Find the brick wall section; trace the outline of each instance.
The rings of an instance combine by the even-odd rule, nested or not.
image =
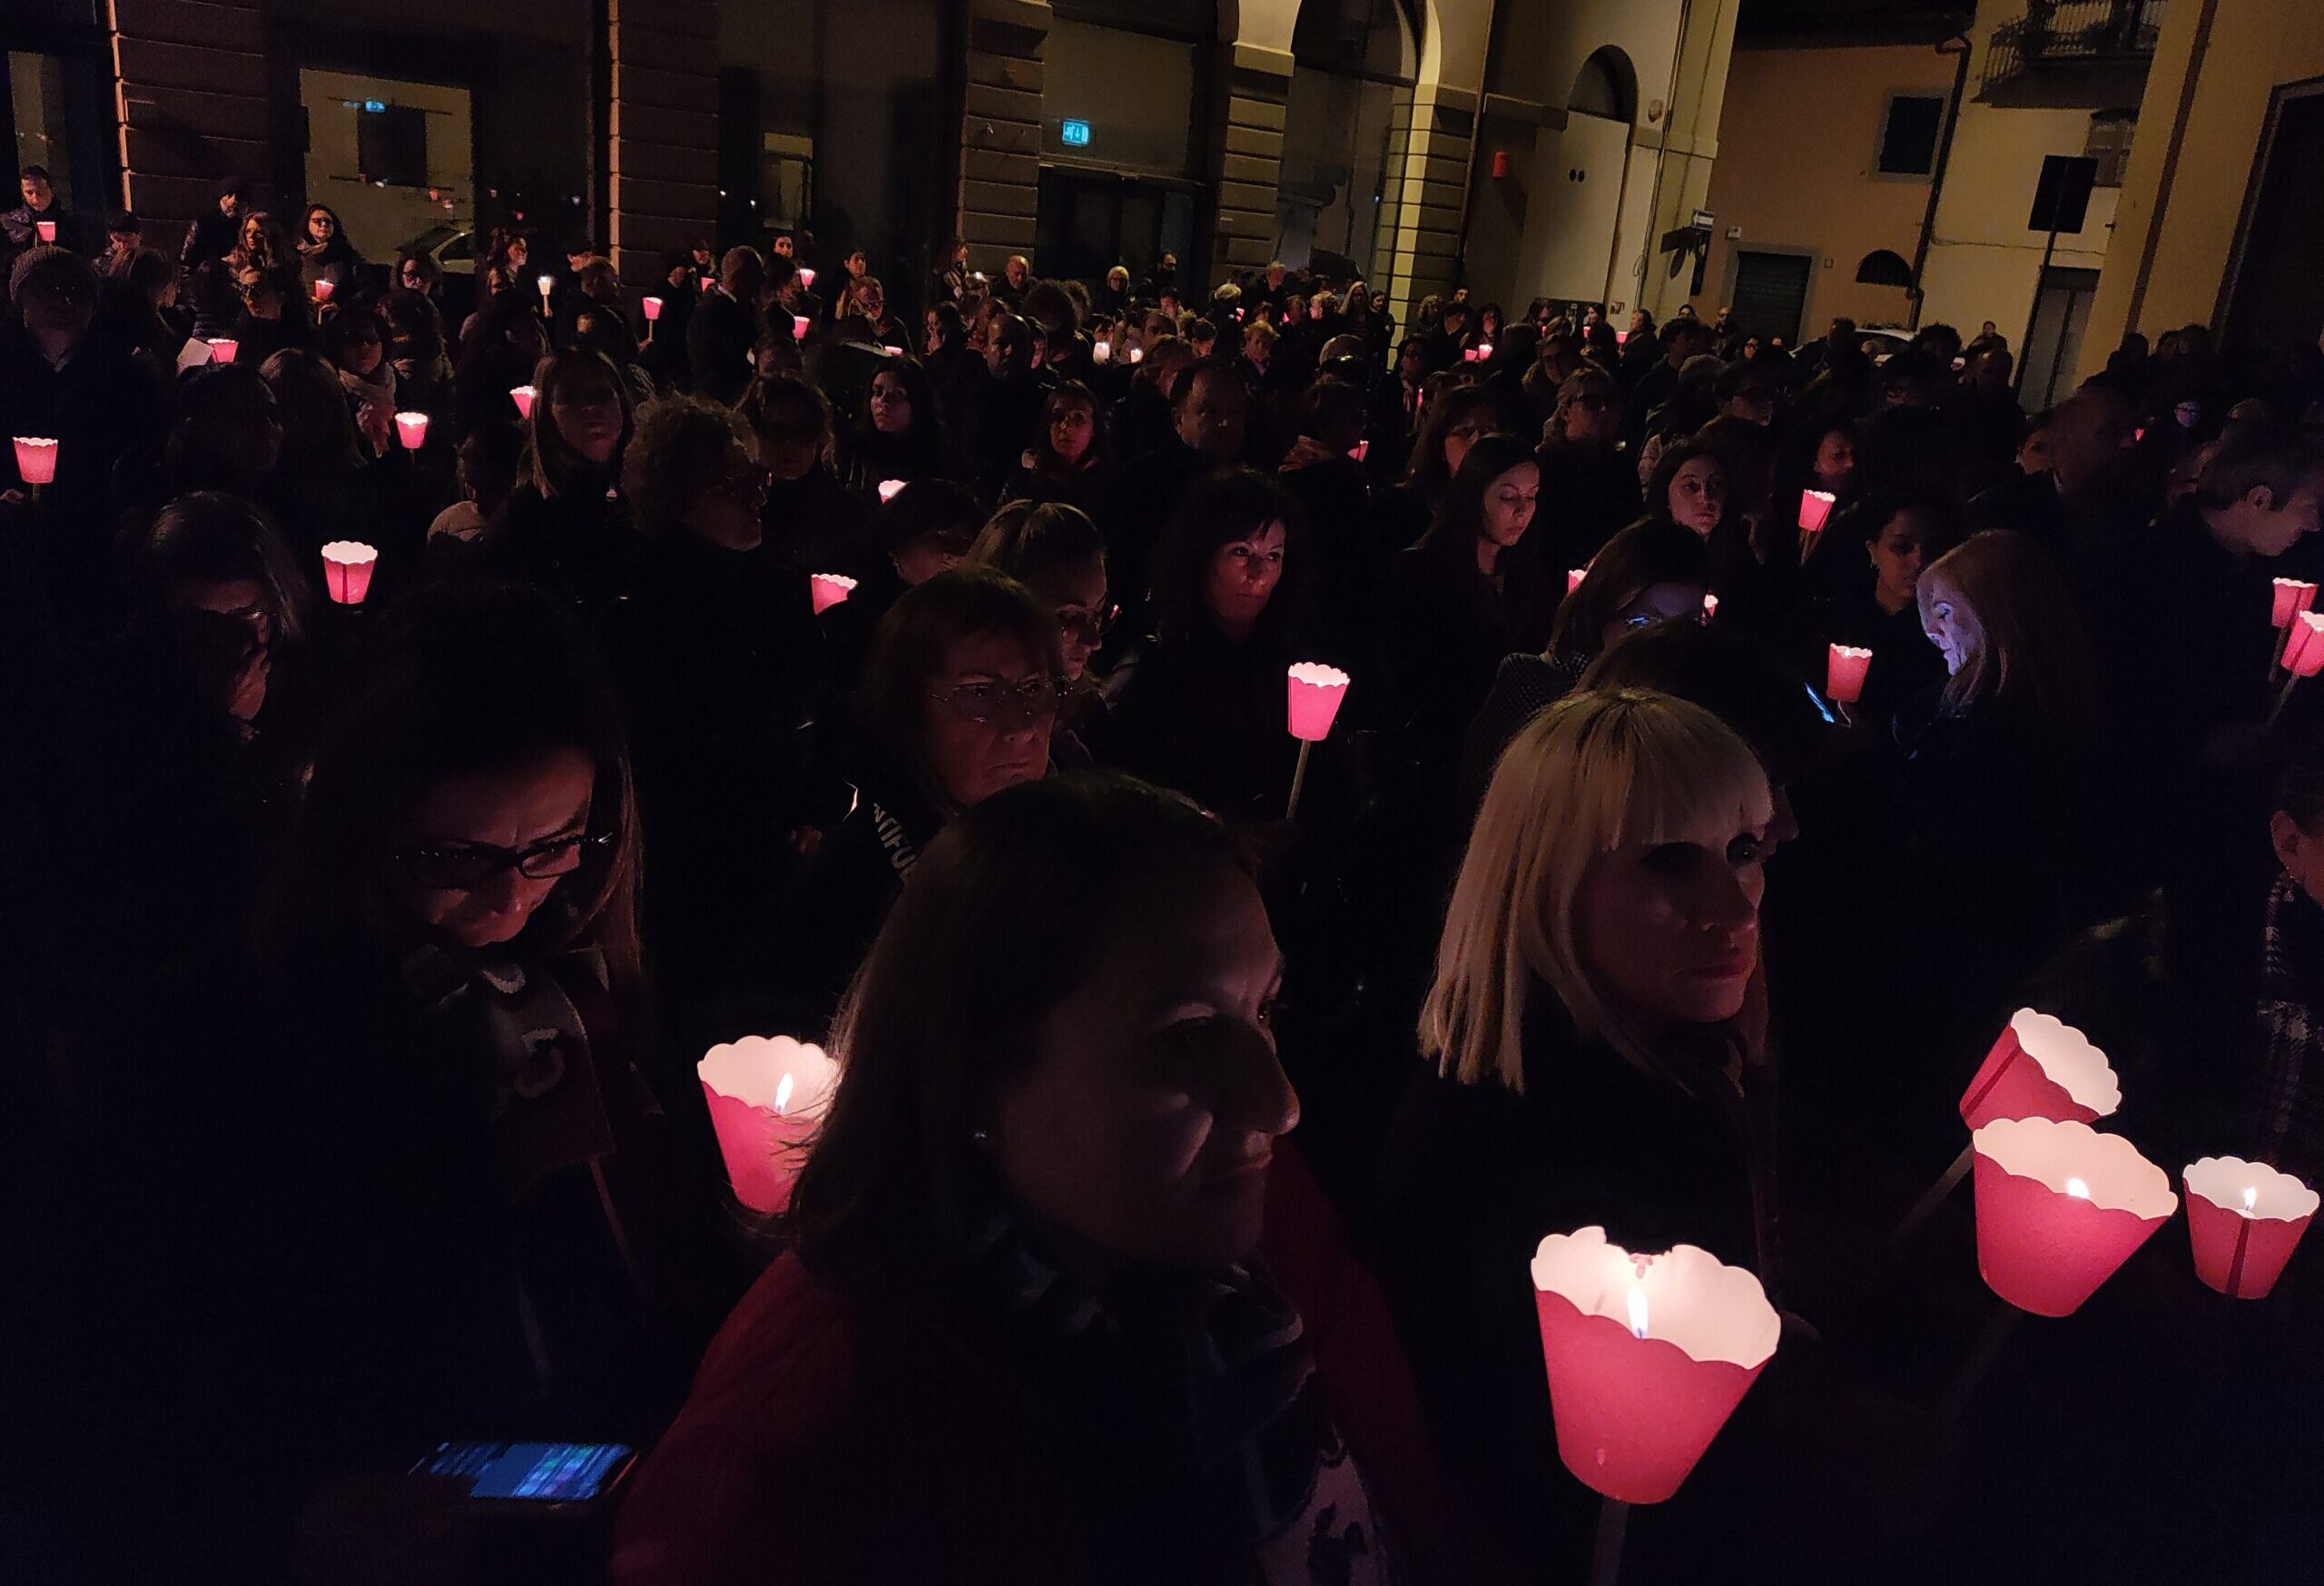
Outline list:
[[[1275,211],[1286,103],[1294,62],[1286,53],[1246,44],[1223,45],[1216,80],[1225,91],[1216,94],[1213,147],[1218,150],[1216,243],[1212,251],[1211,280],[1214,285],[1265,268],[1275,253],[1278,227]]]
[[[1413,306],[1426,294],[1449,294],[1459,274],[1459,238],[1476,121],[1473,94],[1442,84],[1423,85],[1415,90],[1408,130],[1391,137],[1391,160],[1401,153],[1402,179],[1391,182],[1397,198],[1394,257],[1391,288],[1393,308],[1401,324],[1412,324]]]
[[[609,0],[611,76],[609,173],[609,241],[615,268],[624,280],[641,285],[659,278],[662,256],[714,231],[717,207],[718,91],[717,0]]]
[[[967,19],[960,182],[957,206],[960,233],[969,242],[970,267],[998,278],[1009,253],[1034,254],[1044,111],[1044,65],[1041,57],[1051,15],[1046,0],[971,0]]]
[[[273,163],[263,19],[257,0],[110,0],[108,20],[113,53],[123,204],[142,216],[149,245],[174,251],[186,224],[214,206],[219,181],[231,173],[263,180]]]

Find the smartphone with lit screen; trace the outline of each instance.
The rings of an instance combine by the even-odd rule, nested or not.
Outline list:
[[[409,1474],[455,1483],[468,1501],[504,1510],[547,1513],[582,1513],[601,1507],[635,1463],[635,1450],[623,1443],[477,1440],[442,1443],[412,1464]]]

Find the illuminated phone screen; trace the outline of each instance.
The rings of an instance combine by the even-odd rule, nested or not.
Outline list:
[[[596,1497],[609,1475],[632,1452],[623,1444],[531,1442],[446,1443],[415,1466],[413,1473],[462,1482],[470,1496],[480,1500],[581,1502]]]

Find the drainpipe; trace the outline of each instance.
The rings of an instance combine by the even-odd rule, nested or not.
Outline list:
[[[1692,0],[1681,0],[1669,74],[1663,100],[1664,109],[1662,132],[1658,152],[1653,182],[1650,187],[1648,222],[1645,241],[1649,250],[1657,236],[1659,223],[1659,197],[1668,160],[1669,145],[1677,113],[1676,92],[1691,11]],[[1611,285],[1619,264],[1621,217],[1620,206],[1626,198],[1629,150],[1626,144],[1624,158],[1624,192],[1618,196],[1618,208],[1604,297],[1600,302],[1610,301]],[[1645,278],[1642,272],[1640,278],[1640,299],[1630,305],[1635,309],[1643,306]]]
[[[1465,253],[1474,201],[1474,182],[1481,148],[1492,49],[1493,24],[1497,21],[1498,5],[1490,9],[1486,19],[1486,44],[1479,70],[1472,114],[1471,143],[1462,186],[1461,217],[1454,255],[1461,275],[1465,276]],[[1409,299],[1409,310],[1416,311],[1421,294]],[[1454,281],[1453,287],[1466,283]],[[1414,120],[1418,119],[1416,102]]]
[[[1965,94],[1973,47],[1965,25],[1960,34],[1936,47],[1940,54],[1953,53],[1952,44],[1959,45],[1955,80],[1943,126],[1926,204],[1911,270],[1907,330],[1918,330],[1925,304],[1923,276],[1930,249],[1951,149]]]

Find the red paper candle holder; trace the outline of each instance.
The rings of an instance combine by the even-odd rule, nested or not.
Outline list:
[[[1718,598],[1715,594],[1706,593],[1703,603],[1701,621],[1707,626],[1716,616],[1719,606]]]
[[[809,317],[803,315],[793,315],[792,324],[795,341],[803,341],[809,334],[810,325]]]
[[[785,1036],[753,1036],[712,1047],[697,1065],[714,1128],[736,1199],[753,1211],[771,1215],[786,1210],[800,1166],[837,1088],[840,1069],[821,1049]]]
[[[2081,1306],[2178,1207],[2167,1175],[2122,1137],[2099,1134],[2084,1123],[2028,1118],[1989,1122],[1973,1135],[1976,1229],[1980,1273],[1999,1298],[2029,1313],[2054,1317],[2070,1315]]]
[[[13,437],[15,464],[20,479],[30,488],[47,485],[54,481],[60,443],[55,438],[36,437]]]
[[[2189,1165],[2182,1172],[2194,1263],[2199,1278],[2211,1288],[2232,1298],[2258,1299],[2269,1295],[2319,1207],[2319,1195],[2298,1178],[2272,1167],[2230,1157],[2211,1157]]]
[[[2106,1057],[2082,1032],[2049,1015],[2022,1008],[2013,1016],[1961,1097],[1959,1106],[1964,1121],[1972,1132],[1999,1119],[2034,1118],[2088,1123],[2113,1115],[2121,1101],[2120,1085]]]
[[[1618,329],[1615,332],[1615,338],[1618,347],[1625,346],[1630,333],[1626,329]]]
[[[537,393],[537,388],[529,383],[510,388],[509,394],[522,419],[529,420]]]
[[[2279,629],[2288,628],[2298,613],[2311,609],[2318,591],[2317,584],[2280,576],[2272,580],[2271,626]]]
[[[394,420],[400,443],[404,449],[416,451],[423,446],[429,421],[428,414],[417,411],[404,411],[396,413]]]
[[[891,501],[905,488],[905,482],[899,479],[887,479],[880,482],[876,488],[878,498],[883,505]]]
[[[57,223],[53,219],[35,222],[36,237],[39,242],[44,244],[54,244],[57,241],[58,231]]]
[[[1797,526],[1805,534],[1820,534],[1825,528],[1836,501],[1835,493],[1810,488],[1802,491]]]
[[[1570,1471],[1593,1491],[1622,1503],[1659,1503],[1676,1492],[1776,1351],[1781,1321],[1755,1276],[1686,1244],[1657,1255],[1636,1255],[1610,1243],[1601,1226],[1542,1239],[1531,1267],[1560,1456]]]
[[[212,339],[208,343],[211,362],[221,364],[231,364],[235,361],[238,352],[238,341],[233,339]]]
[[[853,577],[835,574],[817,573],[811,576],[811,601],[814,614],[820,615],[832,607],[845,602],[858,586],[858,581]]]
[[[812,268],[803,266],[798,269],[797,273],[803,288],[812,290],[817,272]]]
[[[1566,593],[1570,596],[1576,592],[1587,577],[1588,567],[1576,567],[1568,569],[1566,579]]]
[[[312,284],[313,300],[319,304],[330,301],[335,291],[335,282],[326,277],[318,277]]]
[[[664,300],[657,296],[649,296],[642,299],[642,310],[645,320],[650,324],[658,320],[664,306]]]
[[[359,542],[334,541],[321,547],[329,597],[337,604],[359,605],[365,601],[376,567],[379,553],[375,547]]]
[[[1854,704],[1859,701],[1873,654],[1870,648],[1833,644],[1829,646],[1827,663],[1827,696],[1837,704]]]
[[[1348,673],[1319,663],[1305,662],[1293,664],[1287,670],[1287,718],[1291,735],[1306,743],[1320,742],[1326,738],[1350,684]]]
[[[1352,458],[1361,463],[1368,458],[1368,438],[1359,440],[1348,454]]]
[[[2295,613],[2289,627],[2282,664],[2287,671],[2299,677],[2312,677],[2324,669],[2324,614],[2305,610]]]

